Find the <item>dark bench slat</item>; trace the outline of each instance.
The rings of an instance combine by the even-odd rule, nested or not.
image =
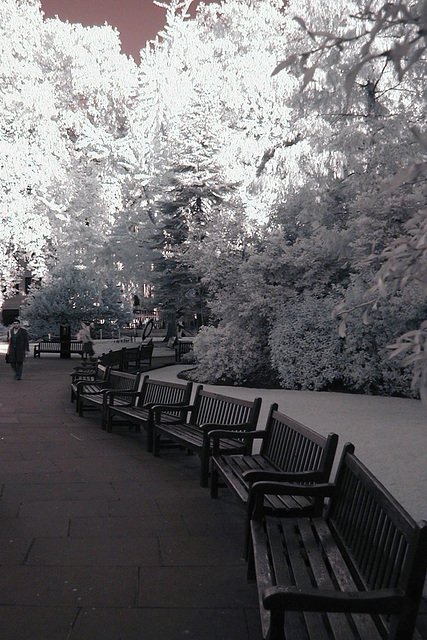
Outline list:
[[[336,582],[342,591],[354,592],[358,589],[350,573],[347,569],[345,561],[337,547],[332,544],[331,535],[326,536],[326,545],[319,544],[317,537],[318,533],[316,519],[312,523],[302,520],[298,520],[298,528],[307,557],[310,562],[310,567],[316,582],[316,587],[320,589],[333,590]],[[362,637],[368,637],[372,640],[381,640],[381,636],[369,616],[362,614],[351,615],[351,625],[345,614],[327,613],[327,617],[334,634],[334,638],[338,639],[351,637],[353,633],[352,629],[356,628]],[[329,548],[329,561],[333,556],[334,560],[328,567],[325,563],[326,550],[325,546]],[[333,580],[328,572],[332,570]]]
[[[270,549],[276,550],[274,557],[280,558],[280,551],[282,547],[282,537],[277,526],[271,526],[267,520],[265,529],[261,522],[253,522],[253,550],[257,572],[257,581],[263,638],[267,637],[271,628],[270,617],[276,615],[266,610],[263,605],[263,594],[272,584],[293,584],[289,563],[285,561],[279,563],[275,559],[273,567],[270,561]],[[287,637],[297,640],[309,640],[304,621],[304,613],[295,611],[288,611],[285,616],[280,615],[281,619],[275,622],[275,627],[283,629]],[[266,528],[269,534],[267,537]],[[318,640],[325,640],[323,637]]]
[[[332,537],[330,531],[323,520],[317,519],[313,523],[321,544],[321,548],[333,569],[336,582],[343,591],[356,591],[361,587],[354,580],[342,555]],[[352,619],[362,638],[365,637],[373,640],[376,638],[381,639],[381,635],[373,622],[371,617],[365,614],[352,614]],[[333,583],[329,588],[333,588]]]
[[[303,589],[310,589],[312,584],[306,563],[309,559],[300,539],[297,536],[297,529],[293,520],[284,519],[281,522],[283,537],[286,542],[288,553],[287,560],[289,563],[289,572],[292,580],[291,584],[296,582]],[[326,640],[327,636],[322,619],[322,613],[304,612],[305,623],[310,638],[319,637],[324,636]],[[283,557],[278,546],[281,542],[278,535],[275,537],[274,561],[277,567],[278,558]]]

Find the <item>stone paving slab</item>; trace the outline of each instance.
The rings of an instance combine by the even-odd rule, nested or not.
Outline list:
[[[252,598],[256,599],[256,589],[254,584],[248,584],[246,578],[246,565],[242,560],[240,566],[219,565],[206,567],[202,566],[156,567],[142,567],[140,571],[140,583],[138,599],[138,605],[146,607],[162,607],[169,608],[173,602],[174,608],[241,608],[248,604]]]
[[[0,627],[2,634],[2,638],[9,640],[32,640],[44,638],[46,640],[69,640],[72,629],[80,610],[78,607],[64,607],[34,606],[30,609],[25,606],[20,606],[0,605]],[[98,636],[94,635],[91,640],[96,640]],[[121,636],[115,636],[117,640]]]
[[[132,567],[160,565],[160,552],[158,540],[153,536],[147,536],[143,538],[132,537],[130,533],[126,539],[105,537],[96,541],[85,538],[60,537],[50,538],[36,538],[26,558],[26,566],[77,566],[81,565],[98,567],[102,566],[117,567]]]
[[[9,565],[0,567],[0,604],[28,606],[28,616],[32,613],[31,608],[35,606],[110,606],[129,607],[134,606],[138,591],[138,571],[135,567],[78,565],[74,566],[28,566],[24,565],[14,566]]]
[[[260,637],[252,634],[250,629],[254,627],[252,611],[230,609],[206,609],[202,610],[189,608],[156,608],[146,609],[138,608],[126,610],[112,608],[108,609],[93,608],[81,610],[69,640],[93,640],[98,637],[107,640],[158,640],[163,637],[172,640],[183,640],[187,638],[193,638],[199,640],[222,640],[226,637],[235,640],[254,640]]]

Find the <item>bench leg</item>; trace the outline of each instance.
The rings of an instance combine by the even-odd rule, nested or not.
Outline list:
[[[153,427],[153,455],[157,457],[159,456],[160,444],[160,437],[157,433],[155,427]]]
[[[217,498],[218,496],[218,485],[219,475],[213,464],[212,465],[211,471],[211,475],[210,492],[211,498]]]
[[[103,424],[102,428],[106,430],[109,434],[110,433],[112,432],[113,422],[113,417],[109,410],[107,408],[107,414],[105,426]]]
[[[209,479],[209,470],[210,456],[203,451],[202,450],[201,461],[201,467],[200,486],[203,487],[208,487]]]
[[[256,578],[253,546],[251,536],[249,531],[248,543],[247,558],[247,581],[253,582]]]
[[[152,422],[149,420],[147,424],[146,433],[146,451],[152,453],[153,453],[154,449],[154,428]]]

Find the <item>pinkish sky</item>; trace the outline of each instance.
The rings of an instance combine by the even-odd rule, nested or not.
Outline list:
[[[133,56],[136,62],[139,62],[139,51],[144,47],[147,40],[154,39],[158,31],[162,29],[165,23],[166,9],[155,5],[152,0],[41,0],[42,9],[47,17],[53,17],[57,15],[62,21],[79,22],[85,26],[102,25],[106,22],[120,31],[123,52]],[[194,0],[192,13],[197,5],[200,0]],[[215,0],[204,0],[206,4]]]

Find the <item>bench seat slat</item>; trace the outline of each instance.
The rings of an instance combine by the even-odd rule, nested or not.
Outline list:
[[[344,591],[356,591],[360,589],[360,585],[355,582],[343,557],[337,545],[334,541],[331,531],[323,519],[319,519],[314,520],[313,525],[319,538],[321,548],[333,569],[336,582],[340,589]],[[359,614],[352,614],[352,617],[361,637],[376,639],[380,640],[381,636],[371,617],[367,615]]]
[[[277,524],[281,522],[282,535],[286,543],[288,554],[286,559],[289,564],[289,573],[294,577],[289,584],[298,584],[303,589],[309,589],[312,585],[311,577],[307,570],[306,555],[297,536],[298,528],[293,519],[284,519],[274,522],[267,519],[267,526],[269,529],[269,536],[271,540],[271,528],[274,527],[276,535],[273,538],[274,547],[272,549],[272,561],[275,566],[276,576],[279,577],[276,567],[280,559],[284,558],[282,551],[283,546],[283,542],[277,531]],[[325,625],[322,619],[322,614],[310,612],[304,612],[304,619],[308,634],[310,638],[322,640],[328,640],[328,636],[324,629]],[[280,578],[284,577],[282,572]]]
[[[129,406],[128,405],[120,406],[115,405],[109,408],[112,415],[120,416],[124,419],[130,421],[134,421],[138,423],[146,422],[149,418],[149,408]],[[162,420],[166,423],[175,423],[180,419],[173,415],[169,415],[165,412],[163,415]]]
[[[316,581],[316,586],[320,589],[337,589],[350,592],[359,591],[339,550],[333,542],[330,532],[327,534],[325,526],[323,530],[325,544],[322,544],[322,537],[319,543],[314,537],[318,532],[317,525],[322,528],[322,520],[315,520],[311,523],[302,520],[297,523],[310,562],[310,566]],[[370,617],[362,614],[351,615],[352,623],[350,627],[345,614],[327,613],[328,619],[334,632],[334,637],[338,640],[344,640],[352,635],[352,629],[356,629],[361,638],[367,637],[371,640],[380,640],[380,636]],[[325,557],[335,559],[328,567],[325,563]],[[328,548],[330,555],[325,554]]]
[[[270,464],[259,455],[250,456],[240,455],[231,455],[225,456],[221,455],[212,457],[212,465],[221,464],[221,475],[226,484],[233,489],[241,504],[246,505],[248,500],[249,488],[247,483],[243,480],[242,475],[245,471],[278,471],[277,467]],[[313,506],[313,500],[300,496],[278,496],[272,495],[265,497],[266,505],[275,510],[294,510],[305,509]]]
[[[165,436],[169,435],[180,444],[183,446],[192,446],[194,449],[201,450],[204,442],[204,432],[197,426],[187,423],[176,423],[172,424],[168,423],[162,419],[162,432]],[[221,438],[221,448],[225,451],[241,450],[245,447],[239,440],[228,438]]]

